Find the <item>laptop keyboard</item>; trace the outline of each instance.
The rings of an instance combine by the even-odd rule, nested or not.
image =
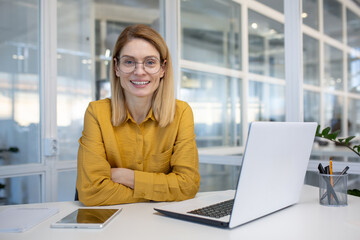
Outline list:
[[[209,217],[220,218],[225,216],[230,215],[233,207],[234,199],[233,199],[211,205],[198,209],[187,212],[190,213],[205,216]]]

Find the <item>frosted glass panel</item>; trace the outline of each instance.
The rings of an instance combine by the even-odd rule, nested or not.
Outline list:
[[[73,201],[75,196],[76,181],[77,173],[76,171],[60,171],[62,172],[58,172],[58,197],[57,201]]]
[[[335,0],[323,0],[323,4],[324,24],[324,33],[333,38],[341,42],[343,41],[342,30],[343,29],[342,24],[342,5],[339,1]]]
[[[249,89],[248,112],[248,122],[257,121],[285,121],[285,87],[277,85],[259,82],[253,81],[249,81]]]
[[[17,177],[7,178],[0,178],[0,205],[24,204],[31,203],[36,203],[41,202],[41,175],[32,175],[28,176]]]
[[[241,134],[241,95],[241,80],[237,78],[232,78],[220,75],[188,70],[183,70],[181,81],[181,99],[187,101],[192,108],[194,115],[196,140],[198,147],[225,146],[239,146]]]
[[[304,94],[304,121],[309,122],[316,122],[320,124],[320,93],[317,92],[307,91],[305,89]]]
[[[304,84],[308,84],[318,86],[320,85],[320,72],[319,45],[319,41],[305,34],[303,34],[303,72]]]
[[[360,57],[354,54],[349,54],[348,57],[348,69],[347,67],[348,75],[348,91],[351,92],[356,93],[360,93]]]
[[[240,19],[240,5],[230,1],[218,0],[199,0],[195,1],[181,1],[181,14],[182,48],[182,58],[188,60],[205,63],[217,66],[226,67],[236,69],[241,69],[241,44]]]
[[[91,17],[91,2],[80,1],[82,2],[60,0],[58,3],[58,26],[57,57],[58,61],[57,96],[57,118],[59,151],[59,160],[76,160],[77,156],[78,140],[81,135],[84,113],[88,104],[92,99],[92,76],[93,58],[91,52],[92,37],[91,28],[92,24]]]
[[[319,29],[319,5],[318,0],[302,0],[303,6],[303,10],[302,17],[303,23],[317,30]]]
[[[284,12],[284,0],[255,0],[262,3],[267,6],[282,13]]]
[[[248,25],[249,33],[248,37],[249,39],[249,72],[283,79],[285,77],[284,62],[284,25],[260,14],[253,11],[249,10],[249,27]]]
[[[11,165],[31,163],[40,163],[40,130],[39,126],[40,116],[40,110],[39,93],[40,87],[39,64],[39,1],[35,0],[28,0],[25,5],[23,1],[13,0],[15,1],[0,1],[0,14],[2,21],[0,21],[0,125],[0,165]]]
[[[326,44],[324,46],[324,64],[325,72],[324,70],[325,77],[324,75],[325,79],[324,85],[328,88],[332,90],[343,90],[344,85],[343,80],[343,55],[342,51],[336,48]]]
[[[327,127],[331,127],[332,131],[341,130],[339,136],[343,134],[342,128],[343,114],[343,105],[344,105],[342,97],[331,94],[325,94],[324,99],[324,111],[325,109],[324,116],[325,126]]]
[[[356,14],[348,9],[347,8],[346,14],[347,12],[347,44],[351,47],[355,48],[356,50],[360,50],[360,33],[359,35],[360,29],[360,16]]]
[[[349,98],[348,101],[349,104],[348,109],[348,117],[349,121],[348,124],[349,132],[349,136],[359,136],[360,134],[360,101],[359,99],[355,99]]]

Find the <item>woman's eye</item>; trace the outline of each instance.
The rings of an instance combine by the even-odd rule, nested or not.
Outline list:
[[[135,61],[131,60],[125,60],[124,59],[123,64],[128,65],[132,65],[136,62]]]
[[[151,59],[150,60],[146,60],[145,64],[149,66],[155,65],[156,63],[156,61]]]

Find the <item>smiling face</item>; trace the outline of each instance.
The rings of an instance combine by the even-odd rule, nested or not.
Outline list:
[[[121,85],[124,90],[125,98],[126,96],[127,101],[137,98],[145,98],[150,101],[154,93],[159,86],[160,78],[164,77],[164,67],[161,67],[158,73],[150,74],[144,70],[144,66],[142,63],[147,59],[155,58],[160,59],[160,55],[156,48],[146,40],[135,38],[125,44],[120,53],[117,59],[114,59],[115,63],[115,70],[116,76],[120,78]],[[125,59],[123,58],[132,59],[136,62],[135,70],[129,73],[125,73],[120,70],[120,63],[118,59]]]

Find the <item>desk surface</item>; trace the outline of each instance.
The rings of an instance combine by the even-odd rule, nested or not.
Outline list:
[[[223,229],[166,217],[157,213],[153,208],[168,203],[140,203],[119,205],[115,206],[123,209],[121,213],[103,229],[99,230],[91,229],[50,229],[50,224],[58,220],[82,205],[78,202],[59,202],[21,205],[24,207],[58,207],[60,212],[38,225],[23,233],[0,233],[0,240],[39,240],[43,239],[62,240],[82,239],[86,240],[99,239],[181,239],[204,239],[208,240],[215,239],[293,239],[314,239],[319,240],[324,239],[329,240],[334,239],[338,240],[345,239],[360,239],[360,198],[348,195],[348,207],[326,207],[318,204],[318,188],[305,185],[302,191],[302,195],[299,203],[295,205],[265,217],[233,229]],[[10,206],[1,206],[1,211]],[[203,195],[208,193],[199,193]]]

